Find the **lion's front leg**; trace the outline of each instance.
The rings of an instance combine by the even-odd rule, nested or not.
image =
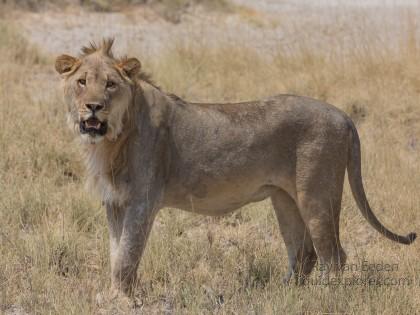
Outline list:
[[[141,204],[127,207],[123,210],[123,220],[121,226],[120,238],[116,237],[111,240],[111,273],[112,287],[128,295],[133,294],[133,288],[136,282],[137,269],[150,232],[156,212],[155,210]],[[116,232],[120,231],[116,228]],[[116,241],[113,246],[112,243]]]
[[[125,208],[114,205],[107,204],[106,206],[109,231],[110,249],[110,256],[111,274],[115,273],[114,272],[115,266],[115,262],[117,255],[124,222]],[[114,287],[114,282],[113,285]]]

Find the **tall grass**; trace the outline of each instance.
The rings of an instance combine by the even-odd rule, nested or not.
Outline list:
[[[0,311],[16,309],[36,314],[128,313],[127,306],[108,301],[98,309],[95,300],[96,293],[109,287],[109,265],[106,221],[100,203],[83,190],[83,170],[78,153],[65,124],[63,106],[50,56],[44,56],[31,46],[7,23],[0,23],[0,53],[3,59],[0,71]],[[372,313],[415,313],[420,307],[418,271],[420,252],[418,243],[405,247],[391,243],[374,232],[361,217],[346,187],[343,203],[342,224],[342,239],[349,256],[349,263],[361,264],[365,259],[371,263],[398,264],[398,270],[391,273],[377,271],[368,273],[349,271],[344,276],[375,279],[407,277],[418,284],[402,285],[374,285],[286,287],[281,284],[281,278],[287,268],[287,257],[270,204],[266,202],[250,205],[238,212],[221,218],[210,218],[186,213],[173,209],[165,209],[159,214],[139,270],[141,282],[137,290],[143,297],[143,314],[164,313],[187,314]],[[326,55],[304,47],[292,52],[280,47],[269,58],[253,49],[231,45],[211,46],[187,41],[142,62],[164,89],[193,101],[235,101],[253,99],[279,93],[292,93],[311,96],[337,105],[353,117],[360,131],[363,148],[363,172],[369,200],[381,220],[393,229],[403,233],[419,228],[420,180],[420,109],[418,102],[420,94],[418,74],[420,67],[416,41],[412,35],[396,49],[388,49],[368,41],[351,49]]]

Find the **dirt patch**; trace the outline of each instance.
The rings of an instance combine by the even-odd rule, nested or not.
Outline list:
[[[118,41],[117,49],[122,52],[135,52],[145,55],[155,55],[188,39],[198,44],[214,45],[235,44],[255,49],[267,56],[274,55],[279,49],[293,51],[304,46],[310,49],[316,49],[321,53],[332,54],[331,47],[335,50],[345,50],[348,46],[360,45],[361,50],[367,42],[375,41],[385,43],[387,47],[395,46],[404,40],[404,30],[408,21],[416,18],[415,12],[408,14],[404,7],[367,7],[363,8],[352,6],[335,7],[326,5],[322,6],[312,6],[283,1],[279,3],[267,0],[259,1],[257,5],[250,1],[235,0],[236,9],[230,13],[222,14],[200,7],[190,7],[183,12],[181,23],[175,24],[168,21],[155,11],[147,7],[138,7],[120,12],[106,13],[91,12],[79,10],[60,12],[21,13],[17,19],[23,30],[26,37],[49,53],[56,54],[64,52],[77,53],[80,46],[92,40],[97,40],[105,36],[114,36]]]

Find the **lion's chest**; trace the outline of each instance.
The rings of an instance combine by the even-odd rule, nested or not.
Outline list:
[[[112,181],[112,178],[109,178],[109,176],[98,175],[88,181],[87,184],[89,190],[93,190],[101,199],[102,203],[111,204],[121,205],[125,203],[128,197],[128,192],[127,194],[128,189],[127,185],[122,182],[124,181]]]
[[[92,156],[87,161],[86,165],[87,169],[87,180],[86,185],[89,191],[91,191],[100,197],[101,201],[108,204],[112,204],[121,205],[125,203],[128,197],[128,173],[126,167],[115,168],[112,164],[101,156]]]

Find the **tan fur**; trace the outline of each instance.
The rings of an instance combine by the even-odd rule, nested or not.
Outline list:
[[[339,219],[344,178],[346,168],[353,194],[362,213],[375,229],[388,238],[404,244],[411,244],[417,236],[413,233],[406,236],[395,235],[381,224],[370,209],[362,184],[360,146],[358,134],[350,118],[333,106],[313,99],[291,95],[280,95],[258,101],[232,104],[204,104],[190,103],[161,91],[140,69],[140,62],[134,58],[116,59],[111,52],[112,40],[105,40],[101,44],[83,48],[83,54],[77,58],[64,55],[57,58],[56,69],[63,76],[65,101],[68,107],[71,129],[79,133],[79,123],[93,114],[86,105],[91,103],[103,105],[96,114],[100,121],[109,123],[108,132],[102,136],[87,134],[81,135],[90,186],[99,194],[106,206],[110,232],[112,285],[129,294],[136,279],[136,270],[157,212],[163,207],[169,206],[207,215],[219,215],[227,213],[249,203],[271,198],[288,254],[290,264],[286,282],[293,276],[299,282],[310,273],[317,259],[330,270],[339,271],[347,259],[339,240]],[[115,88],[107,88],[110,78],[117,83]],[[86,78],[86,85],[80,84],[80,78]]]

